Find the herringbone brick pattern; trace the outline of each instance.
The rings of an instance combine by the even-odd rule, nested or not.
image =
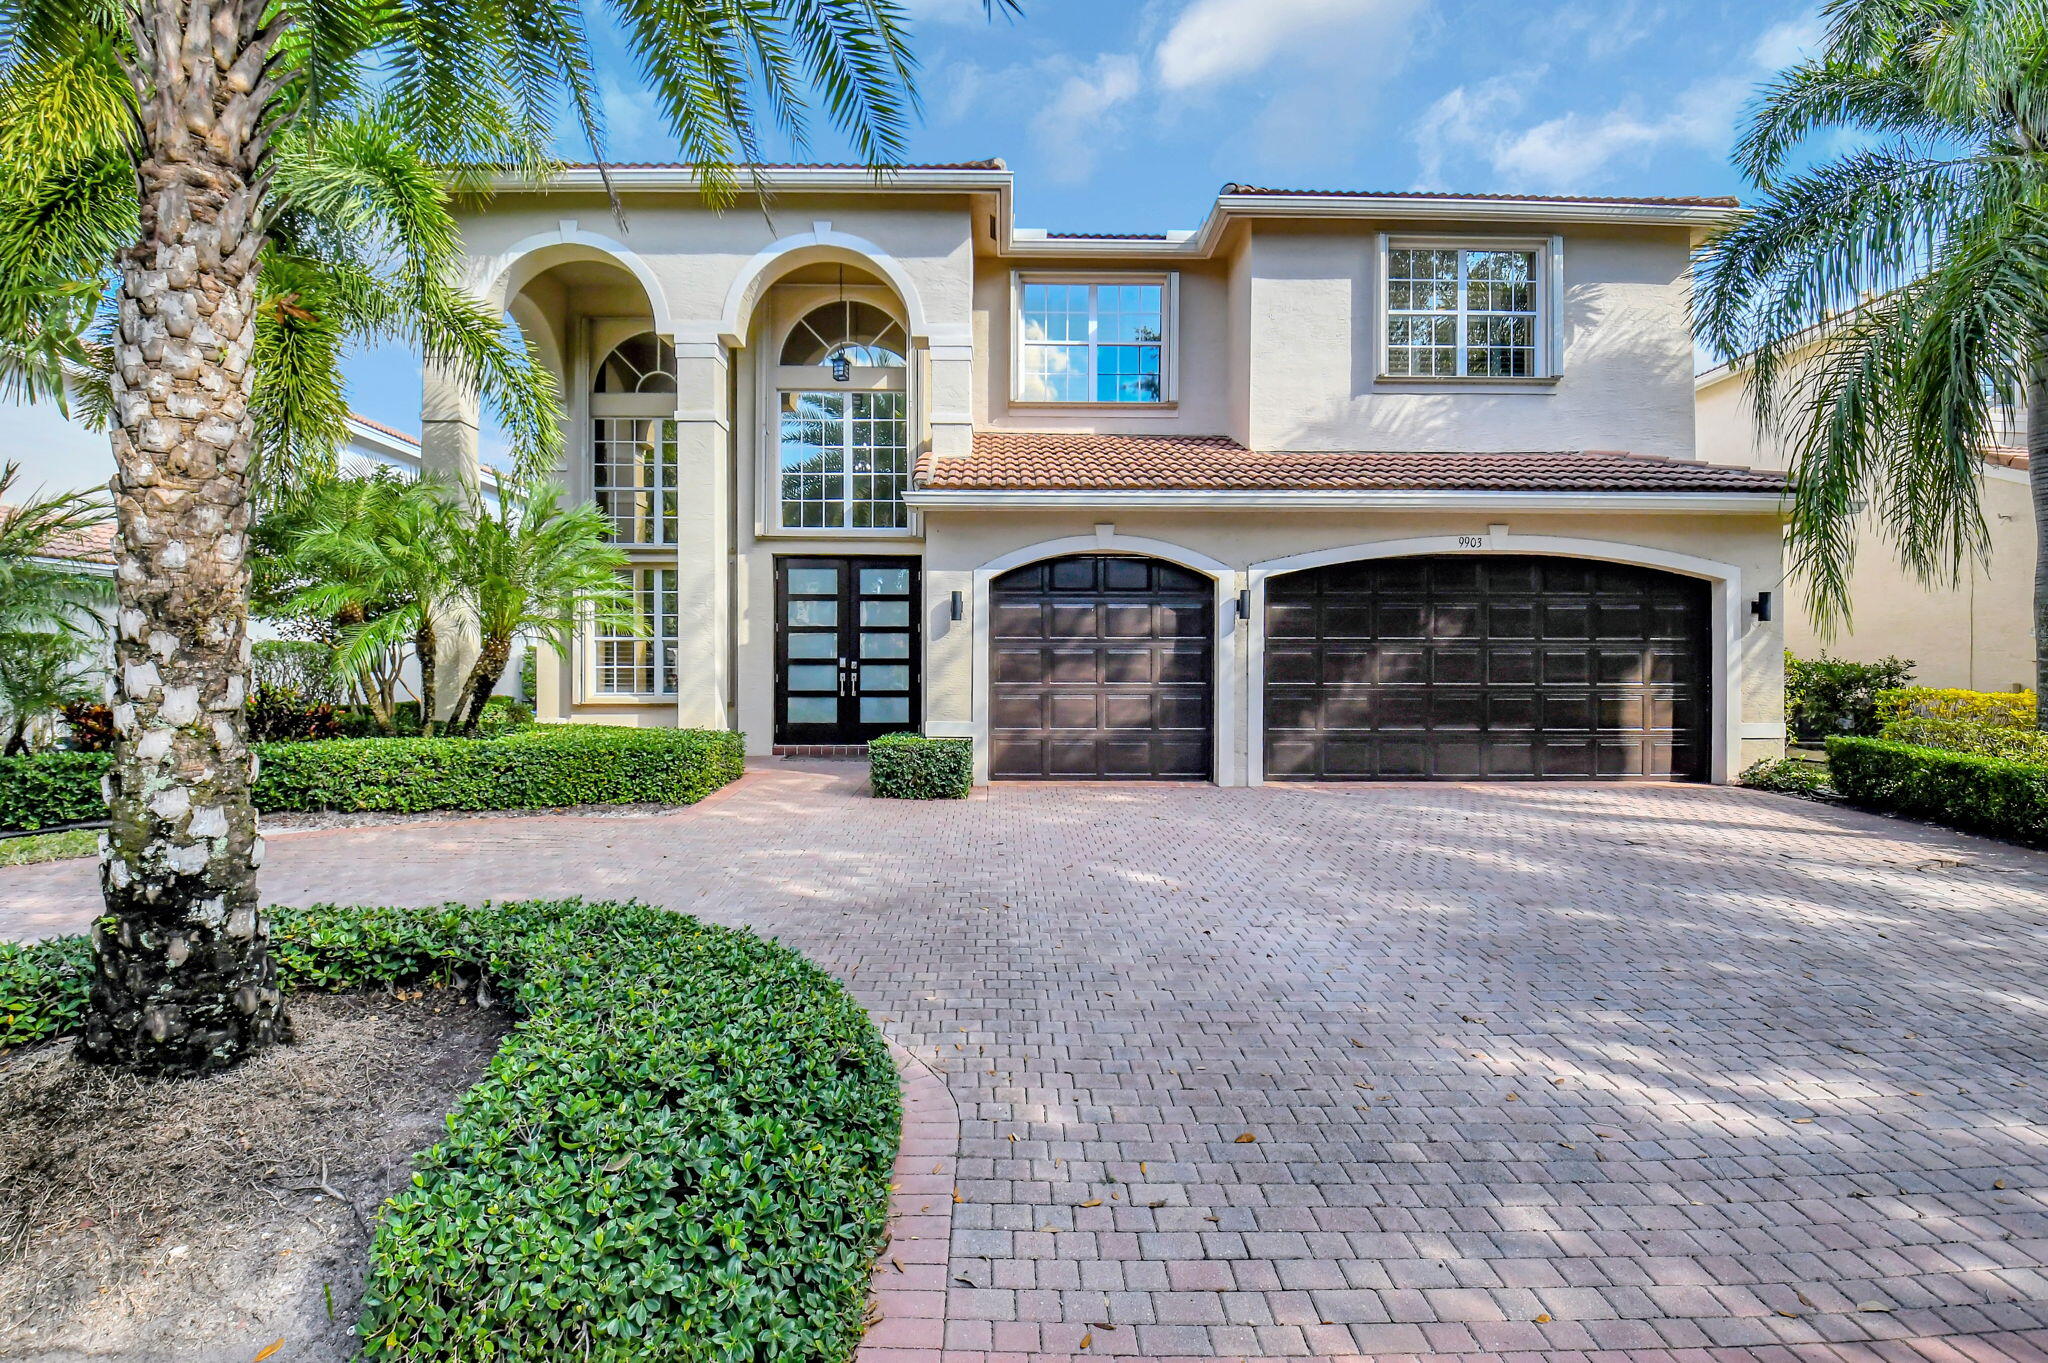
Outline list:
[[[2048,1326],[2048,951],[2048,857],[1745,790],[1668,787],[1002,787],[964,803],[869,801],[857,766],[769,764],[694,811],[653,819],[512,818],[275,837],[264,877],[269,898],[413,903],[543,894],[630,895],[781,936],[847,980],[893,1039],[945,1076],[961,1129],[943,1321],[885,1327],[897,1358],[1438,1356],[1624,1360],[2033,1358]],[[0,870],[4,922],[17,936],[80,927],[93,907],[87,866]]]

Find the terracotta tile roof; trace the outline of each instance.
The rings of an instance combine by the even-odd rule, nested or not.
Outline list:
[[[2026,448],[2014,446],[1987,446],[1982,453],[1987,462],[2008,468],[2024,471],[2030,468],[2029,452]]]
[[[46,557],[112,565],[114,561],[115,525],[109,521],[79,531],[65,532],[53,536],[46,546]],[[0,522],[12,516],[12,508],[0,503]]]
[[[1725,208],[1740,207],[1740,201],[1733,197],[1591,196],[1563,195],[1497,194],[1432,191],[1391,191],[1300,189],[1265,187],[1231,183],[1223,186],[1222,194],[1314,197],[1393,198],[1462,201],[1502,201],[1531,203],[1641,205]]]
[[[1055,240],[1118,240],[1167,241],[1167,234],[1162,232],[1092,232],[1070,231],[1046,231],[1045,238]]]
[[[355,413],[350,413],[348,419],[416,447],[421,444],[420,437]]]
[[[1504,453],[1379,451],[1252,451],[1223,436],[1164,436],[976,431],[970,456],[918,461],[916,484],[934,490],[1379,490],[1621,492],[1781,492],[1786,485],[1783,474],[1614,451],[1533,451]]]

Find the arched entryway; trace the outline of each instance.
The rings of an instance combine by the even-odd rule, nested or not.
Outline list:
[[[1703,579],[1637,565],[1541,554],[1425,555],[1338,563],[1272,576],[1265,585],[1264,770],[1268,780],[1664,780],[1709,778],[1713,708],[1710,584]]]
[[[1003,573],[990,583],[989,672],[990,776],[995,779],[1210,780],[1215,766],[1215,584],[1209,577],[1164,560],[1131,554],[1075,554],[1035,562]]]

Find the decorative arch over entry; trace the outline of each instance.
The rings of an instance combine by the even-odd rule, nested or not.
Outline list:
[[[514,298],[531,278],[559,260],[550,260],[535,269],[528,258],[553,247],[578,247],[624,269],[636,279],[646,296],[656,333],[672,341],[676,335],[676,326],[659,280],[643,258],[615,238],[581,229],[574,220],[564,220],[555,230],[536,233],[517,242],[504,253],[503,264],[489,289],[489,296],[500,301]]]
[[[1745,627],[1740,568],[1736,565],[1642,545],[1571,537],[1490,533],[1483,536],[1442,535],[1393,540],[1305,552],[1254,563],[1248,571],[1248,616],[1253,623],[1246,652],[1247,772],[1249,784],[1263,783],[1266,655],[1264,623],[1268,582],[1278,575],[1342,563],[1406,557],[1517,554],[1575,558],[1652,568],[1704,580],[1709,585],[1712,706],[1710,779],[1718,784],[1730,780],[1739,762],[1742,706],[1740,653]]]

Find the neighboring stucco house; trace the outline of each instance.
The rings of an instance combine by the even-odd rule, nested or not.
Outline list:
[[[542,190],[513,182],[464,225],[474,290],[517,320],[561,377],[572,420],[565,479],[607,509],[631,558],[647,634],[592,637],[539,674],[542,718],[741,729],[753,754],[844,748],[897,729],[974,739],[979,776],[997,779],[1723,779],[1782,744],[1781,630],[1752,616],[1753,594],[1780,580],[1780,477],[1697,459],[1687,307],[1689,250],[1731,201],[1297,192],[1227,185],[1198,229],[1147,235],[1052,233],[1015,226],[1010,173],[996,161],[898,168],[762,167],[767,198],[711,212],[686,167],[612,167],[627,228],[619,226],[594,168],[569,168]],[[475,461],[476,402],[430,371],[422,418],[427,467],[460,472]]]
[[[1981,504],[1989,538],[1989,561],[1972,561],[1956,585],[1927,586],[1900,564],[1895,548],[1873,532],[1862,541],[1851,578],[1851,626],[1824,640],[1816,628],[1801,583],[1788,583],[1782,593],[1786,646],[1801,657],[1828,655],[1863,662],[1894,656],[1913,660],[1918,684],[1995,691],[2032,686],[2035,669],[2032,596],[2037,552],[2023,418],[2009,413],[1996,435],[2001,443],[1985,448],[1980,486]],[[1701,458],[1782,470],[1790,467],[1792,453],[1779,432],[1759,434],[1752,419],[1742,360],[1705,370],[1696,379],[1697,436]]]

